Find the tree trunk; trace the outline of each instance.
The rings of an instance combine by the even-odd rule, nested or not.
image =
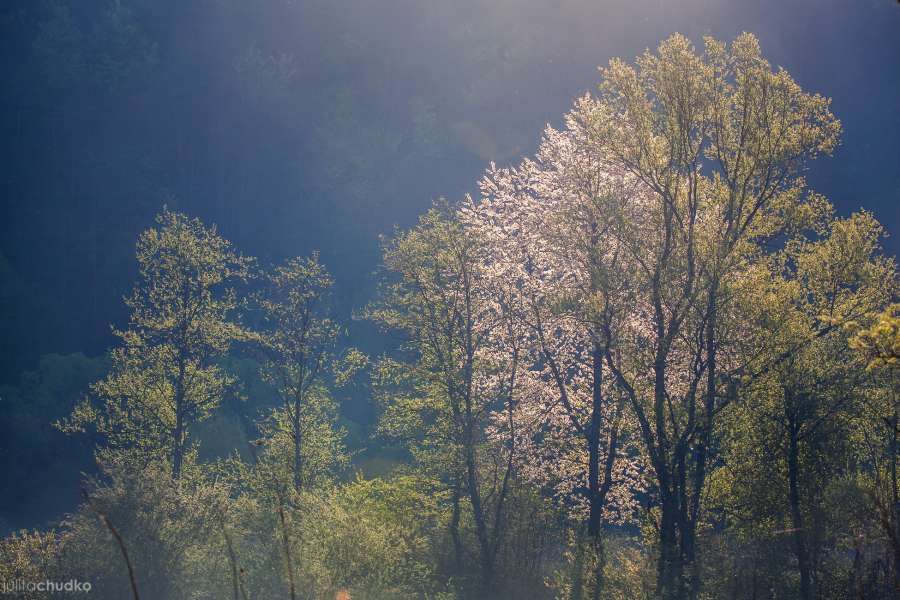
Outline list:
[[[683,566],[677,536],[677,519],[678,507],[673,493],[669,490],[661,491],[661,518],[659,534],[659,558],[657,580],[657,590],[659,597],[665,600],[683,600]]]
[[[460,575],[463,571],[463,547],[459,532],[459,526],[461,514],[460,497],[460,484],[458,476],[453,485],[451,501],[452,501],[452,514],[449,526],[449,531],[453,545],[454,555],[454,575]]]
[[[700,569],[696,559],[696,528],[700,513],[700,505],[705,484],[707,462],[712,431],[716,399],[717,357],[717,341],[716,334],[717,316],[718,280],[714,279],[711,284],[707,304],[707,319],[704,334],[704,343],[707,360],[706,389],[703,398],[703,410],[702,423],[693,455],[694,466],[691,496],[683,510],[688,511],[683,514],[681,531],[684,568],[690,579],[687,583],[688,598],[697,598],[702,586]],[[679,449],[687,455],[687,448]],[[682,484],[687,485],[686,477]]]
[[[467,486],[478,538],[481,557],[480,563],[481,577],[481,586],[484,594],[490,594],[493,584],[493,555],[479,487],[474,443],[469,433],[467,443],[466,454]]]
[[[592,600],[601,600],[604,581],[604,572],[606,561],[604,544],[602,536],[598,536],[592,539],[592,549],[594,556],[595,563],[594,574],[594,579],[595,583],[592,596]]]
[[[184,433],[181,412],[179,409],[176,419],[176,425],[173,436],[174,438],[174,444],[172,462],[172,480],[177,482],[180,478],[182,467],[184,451]]]
[[[178,342],[176,342],[178,350],[177,367],[177,376],[174,382],[174,408],[176,420],[175,427],[173,434],[174,440],[172,463],[172,481],[178,481],[181,474],[187,425],[184,421],[185,411],[187,364],[187,334],[190,320],[186,317],[180,318]],[[186,310],[190,303],[190,290],[186,284],[182,284],[182,310]]]
[[[293,484],[295,491],[299,493],[302,489],[303,485],[303,479],[302,436],[300,418],[300,411],[302,402],[302,398],[298,397],[295,403],[292,419],[293,457]]]
[[[654,465],[659,486],[661,515],[659,537],[659,559],[657,579],[657,594],[665,600],[683,600],[683,571],[682,552],[677,535],[681,519],[678,493],[683,487],[683,472],[681,482],[673,480],[679,475],[671,465],[679,463],[671,463],[671,448],[666,432],[665,410],[666,394],[666,367],[667,349],[659,348],[655,359],[654,370],[654,412],[659,458]]]
[[[185,369],[182,361],[179,367],[179,379],[176,383],[175,396],[175,405],[176,423],[173,433],[174,443],[172,461],[172,480],[177,482],[180,478],[182,467],[184,453],[185,435],[184,410],[184,397],[185,393],[183,384]]]
[[[588,535],[591,548],[595,555],[596,562],[592,599],[599,600],[603,586],[603,563],[602,517],[603,501],[601,490],[600,469],[600,439],[602,420],[602,370],[603,350],[599,342],[595,341],[593,348],[593,381],[591,422],[586,431],[589,454],[589,506]]]
[[[891,428],[890,450],[891,501],[891,508],[888,525],[893,529],[888,536],[892,543],[894,557],[893,574],[893,580],[896,590],[900,593],[900,493],[898,493],[897,463],[898,453],[898,423],[900,423],[900,414],[898,414],[898,406],[895,404],[890,424]]]
[[[803,517],[800,501],[799,480],[799,460],[798,437],[799,429],[792,415],[788,409],[789,440],[788,457],[789,499],[795,548],[800,576],[800,600],[813,600],[808,547],[807,549]]]
[[[575,547],[575,553],[572,568],[572,585],[569,597],[569,600],[583,600],[584,576],[584,552],[585,542],[583,532],[579,529],[576,536]]]
[[[589,457],[588,489],[589,495],[589,508],[588,533],[591,538],[596,538],[601,535],[602,517],[602,510],[600,494],[600,438],[602,414],[602,352],[598,342],[594,342],[593,357],[593,380],[591,421],[585,431]]]

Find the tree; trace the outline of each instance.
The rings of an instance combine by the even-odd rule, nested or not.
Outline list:
[[[586,533],[596,560],[590,588],[593,599],[601,596],[604,565],[602,531],[604,521],[621,523],[633,517],[634,490],[641,487],[630,428],[633,421],[625,411],[625,397],[604,363],[614,332],[618,330],[632,300],[629,290],[632,266],[615,236],[616,222],[629,199],[627,174],[608,167],[601,148],[593,144],[581,110],[592,102],[584,97],[567,117],[565,131],[546,130],[535,160],[525,160],[517,170],[491,167],[481,185],[481,199],[467,201],[461,215],[468,227],[490,248],[488,271],[492,288],[507,284],[511,293],[504,306],[521,332],[528,367],[519,378],[522,384],[516,415],[522,432],[522,472],[531,479],[552,486],[579,522],[585,515]],[[579,599],[583,592],[581,569],[576,567],[571,596]],[[583,552],[579,546],[574,553],[578,563]]]
[[[831,482],[847,473],[847,457],[851,455],[853,422],[863,409],[864,368],[848,346],[846,323],[854,323],[884,306],[890,299],[896,282],[893,262],[877,254],[882,228],[869,214],[863,213],[831,222],[813,239],[798,235],[765,262],[747,272],[735,294],[742,306],[740,312],[747,323],[740,354],[753,358],[744,363],[754,372],[744,378],[741,399],[730,416],[735,424],[725,457],[728,470],[734,472],[736,498],[728,501],[729,505],[758,504],[758,489],[764,480],[770,488],[761,492],[768,499],[752,518],[776,522],[779,515],[787,521],[782,529],[793,541],[793,552],[799,579],[798,598],[809,599],[820,596],[821,548],[828,526],[823,522],[823,498]]]
[[[502,442],[487,435],[493,413],[498,410],[509,416],[517,399],[520,349],[519,340],[494,294],[503,292],[487,285],[484,268],[486,257],[478,240],[466,231],[449,205],[441,203],[422,217],[415,229],[400,233],[385,245],[385,264],[398,278],[385,284],[380,302],[370,307],[367,315],[388,329],[403,333],[406,361],[386,359],[380,362],[378,378],[386,405],[381,427],[385,432],[405,440],[419,463],[438,472],[450,491],[452,508],[450,528],[458,569],[463,558],[463,544],[460,537],[461,501],[467,501],[475,528],[481,589],[487,594],[493,587],[495,562],[504,532],[508,494],[513,477],[517,434],[514,425],[506,427]]]
[[[247,336],[234,317],[240,303],[232,285],[248,279],[251,260],[235,252],[230,243],[200,221],[166,209],[156,218],[158,226],[142,233],[137,244],[139,280],[126,303],[132,312],[128,328],[114,331],[123,344],[110,352],[110,374],[92,386],[92,397],[100,402],[99,406],[89,399],[79,405],[62,427],[68,430],[80,430],[89,425],[105,437],[106,451],[134,451],[142,462],[161,457],[167,461],[172,479],[178,480],[189,448],[191,427],[212,414],[232,380],[216,363],[235,341]]]
[[[288,454],[294,491],[300,492],[304,485],[317,483],[337,466],[347,461],[343,448],[343,431],[336,427],[336,407],[325,385],[325,376],[336,368],[334,349],[341,328],[327,316],[326,295],[333,282],[316,254],[309,258],[292,258],[265,275],[266,288],[257,301],[263,316],[264,328],[258,335],[263,378],[275,388],[282,402],[281,410],[274,412],[267,437],[274,452]],[[361,356],[352,351],[349,356],[357,367]],[[287,439],[280,439],[285,433]]]
[[[582,311],[581,319],[593,315],[596,349],[629,404],[654,473],[659,510],[658,592],[665,598],[695,597],[700,587],[695,540],[717,416],[729,401],[725,383],[735,381],[730,372],[739,370],[725,334],[735,324],[730,289],[747,263],[757,260],[768,244],[814,212],[819,198],[807,192],[799,173],[807,161],[834,148],[840,128],[825,98],[803,92],[784,70],[772,71],[753,36],[745,33],[729,46],[707,38],[704,54],[697,54],[688,40],[678,34],[663,42],[656,53],[646,52],[633,67],[616,58],[604,69],[597,96],[580,99],[568,117],[565,137],[548,131],[547,140],[557,136],[556,153],[522,165],[521,171],[542,170],[536,184],[510,186],[526,217],[508,222],[520,227],[543,227],[539,218],[527,218],[529,211],[551,210],[562,195],[583,197],[577,208],[603,204],[594,216],[583,210],[598,242],[587,273],[592,311]],[[570,223],[567,242],[591,257],[588,237]],[[565,152],[572,156],[564,185],[554,184],[552,171],[565,162]],[[551,285],[565,279],[551,270]]]
[[[867,369],[873,369],[884,368],[890,370],[900,369],[900,304],[893,304],[875,316],[873,325],[856,331],[849,341],[850,346],[854,349],[861,352],[868,360]]]
[[[707,37],[704,54],[697,54],[688,40],[678,34],[663,42],[656,53],[645,52],[633,67],[616,58],[603,71],[598,96],[587,116],[593,137],[603,148],[610,164],[625,170],[647,191],[641,221],[620,221],[619,239],[636,264],[634,287],[637,301],[631,328],[619,334],[616,345],[631,364],[620,366],[609,360],[610,368],[628,394],[655,475],[660,507],[658,589],[665,598],[695,597],[700,587],[695,541],[716,419],[726,400],[722,384],[731,368],[724,330],[729,318],[729,290],[742,267],[796,220],[812,202],[798,174],[808,160],[833,149],[840,129],[825,98],[803,92],[784,70],[772,71],[752,34],[741,34],[730,47]]]
[[[869,490],[871,503],[878,518],[878,523],[892,551],[892,582],[895,590],[900,590],[900,479],[898,475],[898,453],[900,449],[900,395],[898,391],[898,374],[900,370],[900,305],[892,304],[883,310],[857,322],[849,323],[846,328],[851,335],[848,343],[866,365],[869,380],[865,390],[866,410],[859,420],[860,445],[864,459],[870,466],[871,482]]]

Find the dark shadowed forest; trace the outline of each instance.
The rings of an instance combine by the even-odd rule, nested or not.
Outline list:
[[[278,0],[11,0],[0,6],[0,54],[6,81],[0,92],[0,469],[0,597],[162,600],[490,600],[861,600],[900,599],[900,281],[895,260],[900,216],[900,4],[887,0],[810,2],[462,0],[458,2]]]

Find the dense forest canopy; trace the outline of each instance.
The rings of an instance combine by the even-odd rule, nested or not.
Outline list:
[[[0,251],[2,322],[0,535],[0,585],[21,597],[57,597],[34,583],[80,582],[101,598],[532,598],[536,599],[893,598],[900,594],[900,379],[900,286],[894,257],[900,187],[898,31],[900,11],[888,3],[778,6],[778,23],[758,8],[696,3],[664,7],[569,1],[553,7],[519,1],[446,3],[203,2],[50,1],[6,4],[0,12],[9,85],[1,94],[7,188]]]

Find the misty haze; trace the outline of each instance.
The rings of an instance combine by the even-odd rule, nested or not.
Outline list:
[[[887,600],[900,598],[900,243],[900,3],[890,0],[677,0],[383,0],[8,0],[0,6],[0,149],[0,598],[138,600]]]

